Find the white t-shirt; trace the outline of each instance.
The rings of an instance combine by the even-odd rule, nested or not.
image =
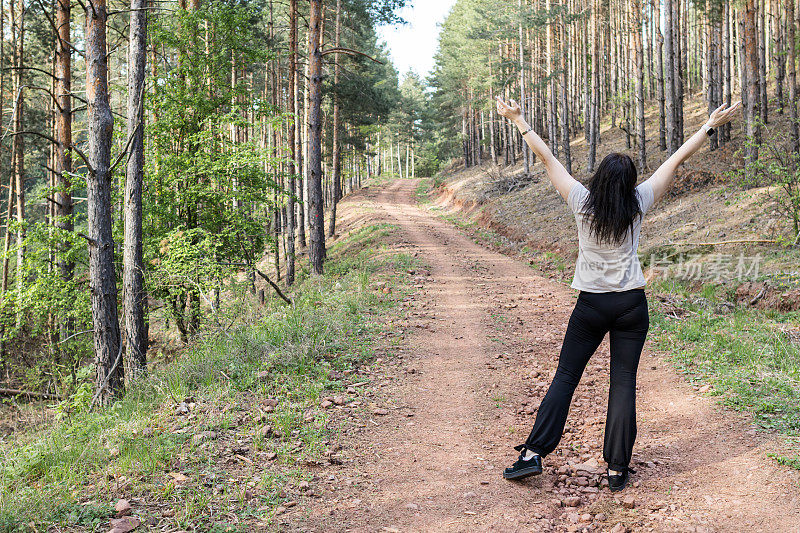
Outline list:
[[[637,254],[642,220],[644,215],[654,203],[654,193],[651,184],[644,182],[636,187],[642,217],[637,217],[627,235],[619,244],[599,243],[590,232],[591,215],[585,211],[584,203],[589,194],[588,189],[579,182],[571,188],[567,200],[569,206],[575,215],[579,236],[579,250],[572,287],[582,291],[598,293],[603,292],[620,292],[644,286],[645,280]]]

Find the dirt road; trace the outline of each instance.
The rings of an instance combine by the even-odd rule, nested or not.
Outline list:
[[[389,367],[381,392],[389,414],[367,413],[363,429],[343,439],[346,464],[319,472],[313,488],[316,495],[279,517],[285,529],[311,531],[588,531],[623,531],[621,524],[633,531],[800,531],[799,473],[779,466],[765,456],[770,437],[754,432],[745,417],[722,409],[713,400],[697,395],[658,355],[645,350],[640,367],[638,406],[639,435],[634,452],[635,484],[618,496],[601,486],[603,429],[608,387],[608,350],[605,342],[590,363],[573,400],[567,430],[557,452],[545,459],[545,474],[517,484],[501,479],[501,470],[517,458],[511,447],[525,440],[556,366],[562,336],[576,296],[569,287],[537,276],[528,265],[476,245],[467,234],[415,204],[415,181],[399,180],[381,188],[358,193],[347,201],[351,217],[399,225],[399,248],[415,254],[430,267],[430,276],[414,297],[406,333],[397,349],[403,364]]]

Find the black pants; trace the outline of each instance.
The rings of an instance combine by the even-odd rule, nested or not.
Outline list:
[[[604,443],[604,458],[611,469],[621,471],[628,468],[637,431],[635,405],[637,368],[649,325],[649,315],[644,289],[634,289],[623,292],[595,293],[581,292],[568,324],[555,376],[539,408],[534,426],[525,444],[516,448],[520,450],[524,447],[544,457],[555,449],[561,439],[573,394],[586,365],[606,334],[610,332],[610,387]]]

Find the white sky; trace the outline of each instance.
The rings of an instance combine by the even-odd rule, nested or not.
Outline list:
[[[408,24],[393,26],[386,26],[379,28],[379,35],[388,45],[392,60],[401,76],[412,69],[423,77],[427,76],[433,68],[434,58],[438,45],[439,26],[445,19],[456,0],[412,0],[411,6],[401,9],[398,13]]]

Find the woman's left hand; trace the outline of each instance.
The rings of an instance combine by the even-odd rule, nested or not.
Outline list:
[[[496,97],[497,103],[497,112],[502,116],[508,119],[513,121],[518,119],[522,117],[521,109],[519,105],[516,101],[512,99],[507,103],[505,102],[499,97]]]

